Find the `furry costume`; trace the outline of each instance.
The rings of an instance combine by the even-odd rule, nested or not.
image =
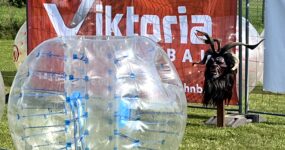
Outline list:
[[[252,49],[256,48],[263,40],[255,45],[249,45],[237,42],[232,42],[226,45],[221,48],[220,45],[220,40],[214,39],[204,32],[198,31],[196,32],[203,35],[207,39],[200,38],[196,33],[196,36],[206,44],[210,44],[210,49],[206,53],[203,59],[199,64],[206,64],[205,73],[204,75],[205,79],[203,91],[203,105],[212,105],[216,106],[219,102],[226,101],[227,104],[230,102],[232,95],[232,90],[234,85],[236,72],[239,62],[238,58],[232,54],[231,49],[238,45],[242,45]],[[215,44],[219,47],[215,50]]]

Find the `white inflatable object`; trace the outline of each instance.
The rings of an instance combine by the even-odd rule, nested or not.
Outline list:
[[[18,69],[19,67],[23,62],[27,56],[27,28],[26,21],[21,27],[18,32],[14,41],[13,50],[13,57],[16,68]]]
[[[8,108],[9,125],[13,139],[17,149],[40,149],[44,150],[49,149],[107,150],[136,149],[154,149],[173,150],[178,149],[182,139],[186,123],[187,113],[186,109],[187,103],[182,84],[174,67],[163,50],[155,43],[149,39],[142,37],[63,37],[49,40],[43,43],[33,50],[19,69],[12,86]]]
[[[5,104],[5,88],[3,78],[1,72],[0,73],[0,119],[1,121],[1,117],[2,117]]]
[[[259,68],[260,63],[262,63],[261,56],[263,53],[262,51],[259,47],[251,51],[249,48],[249,91],[249,92],[253,90],[261,77],[262,75],[263,74],[259,72],[261,71]],[[258,43],[261,39],[258,32],[257,31],[254,26],[250,23],[249,24],[249,44],[254,44]],[[242,61],[243,67],[242,65],[243,75],[243,79],[242,77],[243,83],[243,90],[244,92],[245,82],[245,60],[246,52],[245,47],[242,47]],[[242,21],[242,42],[245,43],[246,43],[246,31],[245,33],[246,27],[246,20],[243,16]],[[238,23],[237,22],[236,33],[236,37],[238,41],[239,33]],[[239,56],[238,48],[237,46],[236,56]],[[238,74],[237,76],[237,82],[238,80]]]
[[[259,56],[258,56],[259,58],[257,72],[257,77],[259,78],[256,80],[260,82],[263,83],[263,79],[264,67],[264,53],[265,49],[264,42],[263,42],[258,46]],[[264,39],[264,30],[263,30],[260,35],[260,38],[263,39]]]

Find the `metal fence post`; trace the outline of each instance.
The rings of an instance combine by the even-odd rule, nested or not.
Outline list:
[[[264,25],[264,19],[265,5],[265,0],[263,0],[262,7],[262,22]]]
[[[242,61],[240,61],[239,64],[239,90],[238,88],[239,92],[239,114],[242,114]],[[239,42],[242,42],[242,1],[244,0],[239,0],[239,32],[238,30],[239,34]],[[242,46],[239,46],[239,60],[242,60]]]
[[[30,4],[29,0],[27,0],[26,3],[26,20],[28,20],[29,16],[28,12],[29,2]],[[29,21],[26,21],[26,23],[27,27],[26,25],[27,30],[26,28],[27,34],[27,41],[29,41],[30,40],[29,35]],[[29,47],[27,42],[27,53],[26,51],[27,55],[29,51],[28,49]]]
[[[247,114],[249,109],[249,64],[248,60],[249,56],[248,48],[246,47],[245,64],[245,114]],[[246,15],[245,13],[246,21],[246,31],[245,36],[246,40],[246,44],[249,44],[249,7],[250,3],[249,5],[249,0],[246,0]]]

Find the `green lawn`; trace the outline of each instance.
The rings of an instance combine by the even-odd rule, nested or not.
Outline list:
[[[188,116],[187,125],[184,138],[180,148],[181,150],[198,149],[204,150],[205,149],[252,149],[256,150],[269,149],[285,149],[285,117],[263,116],[267,118],[267,122],[263,123],[253,123],[236,128],[225,128],[223,129],[212,126],[204,125],[204,121],[214,115],[216,111],[210,110],[188,108]],[[285,106],[284,104],[285,100],[284,95],[279,95],[266,92],[262,92],[262,87],[258,86],[250,95],[251,104],[251,108],[262,111],[282,112],[285,113]],[[4,77],[6,87],[8,91],[16,71],[15,66],[12,60],[12,40],[0,40],[0,69]],[[13,149],[12,141],[9,132],[7,122],[7,118],[4,114],[0,124],[0,148],[9,149]]]
[[[285,149],[285,137],[284,133],[285,131],[285,118],[269,116],[263,116],[267,118],[267,122],[263,123],[253,123],[242,126],[235,128],[217,128],[213,126],[204,125],[203,121],[207,120],[211,116],[215,114],[215,112],[210,110],[193,109],[189,108],[188,111],[188,121],[185,134],[183,141],[181,145],[181,150],[187,150],[198,149],[203,150],[210,149],[208,150],[224,149],[245,150],[243,149],[254,150],[260,150]]]
[[[18,8],[5,5],[0,3],[0,39],[12,39],[16,37],[17,32],[24,22],[25,22],[26,18],[26,8]]]
[[[0,70],[4,79],[4,82],[6,87],[6,91],[8,94],[11,84],[12,86],[13,77],[15,76],[16,72],[16,68],[13,61],[13,57],[12,53],[13,47],[12,48],[13,42],[12,40],[0,40],[0,60],[1,58],[0,65]]]
[[[0,123],[0,150],[4,149],[8,149],[9,150],[14,149],[14,147],[12,139],[9,131],[8,124],[8,120],[6,115],[7,113],[7,109],[5,109],[5,113],[4,113]]]
[[[250,4],[249,11],[249,21],[256,29],[260,34],[262,32],[264,28],[263,15],[262,10],[263,12],[263,6],[262,4],[263,0],[249,0],[249,6]],[[246,10],[245,8],[246,0],[243,0],[243,16],[245,16]]]
[[[261,85],[259,85],[253,90],[249,97],[250,103],[250,109],[258,111],[277,113],[285,114],[285,95],[283,94],[276,94],[268,92],[264,92]]]
[[[4,79],[5,86],[6,88],[5,89],[6,93],[8,93],[13,80],[13,78],[16,72],[16,69],[13,61],[12,52],[12,48],[13,41],[11,40],[0,40],[0,70]],[[0,149],[2,148],[9,149],[13,149],[13,145],[11,137],[9,131],[8,126],[6,113],[6,109],[5,108],[5,112],[1,120],[0,125]]]

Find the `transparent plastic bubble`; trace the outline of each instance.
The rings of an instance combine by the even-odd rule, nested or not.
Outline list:
[[[260,48],[255,48],[257,49],[251,50],[249,48],[249,52],[248,63],[249,61],[248,68],[249,72],[248,76],[249,82],[249,92],[253,90],[254,89],[256,85],[258,80],[260,79],[262,74],[258,71],[260,71],[258,68],[262,60],[260,58]],[[249,44],[254,44],[258,43],[261,39],[258,32],[257,31],[254,26],[250,23],[249,24]],[[243,90],[244,92],[245,82],[245,61],[246,51],[245,47],[242,47],[242,65],[243,79],[242,77],[243,85]],[[245,33],[246,27],[246,20],[243,16],[242,21],[242,42],[245,43],[246,43],[246,31]],[[236,37],[238,40],[239,34],[238,24],[237,22],[236,33]],[[237,56],[239,56],[239,53],[237,48],[236,55]],[[238,75],[237,77],[237,82],[238,80]]]
[[[264,52],[265,48],[264,46],[264,42],[263,42],[256,48],[258,48],[259,54],[258,58],[259,58],[257,70],[257,77],[259,78],[256,80],[260,82],[263,83],[263,79],[264,65]],[[263,39],[264,39],[264,30],[263,30],[260,35],[260,38]]]
[[[13,50],[13,57],[16,68],[18,69],[19,67],[23,62],[27,56],[27,30],[26,21],[21,27],[18,32],[14,41]]]
[[[1,72],[0,73],[0,119],[1,121],[1,117],[2,117],[5,104],[5,88],[3,78]]]
[[[174,150],[178,148],[183,136],[186,123],[186,110],[187,104],[182,84],[174,67],[163,50],[155,42],[143,37],[64,37],[49,40],[35,48],[19,69],[12,87],[8,109],[9,124],[14,142],[18,149],[93,149],[107,150],[124,149],[153,149]]]

